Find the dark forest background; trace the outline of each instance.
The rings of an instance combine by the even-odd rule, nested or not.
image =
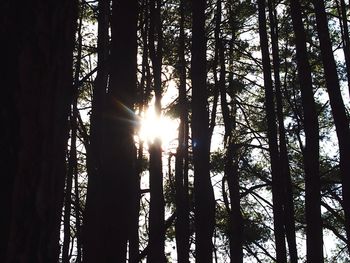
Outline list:
[[[344,0],[238,0],[40,0],[22,1],[2,0],[0,4],[1,96],[0,162],[1,166],[0,201],[0,262],[15,263],[182,262],[262,262],[295,263],[350,262],[350,138],[349,119],[350,67],[349,4]],[[157,116],[167,116],[179,124],[173,148],[164,148],[160,138],[145,142],[139,135],[142,118],[149,107],[154,107]],[[171,100],[169,93],[177,94]]]

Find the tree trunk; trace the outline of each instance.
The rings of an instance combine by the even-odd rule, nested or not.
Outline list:
[[[285,233],[284,225],[279,222],[283,222],[284,218],[283,205],[283,178],[279,173],[280,169],[279,150],[278,151],[277,133],[275,107],[273,85],[272,87],[271,68],[269,55],[268,40],[266,27],[265,6],[265,0],[258,0],[259,18],[259,32],[262,56],[263,70],[264,77],[266,117],[267,119],[267,132],[271,164],[272,182],[273,215],[274,217],[274,229],[276,248],[276,256],[277,262],[287,262],[286,256]]]
[[[206,69],[206,47],[205,24],[205,16],[206,0],[199,0],[197,1],[192,1],[192,12],[193,18],[192,23],[192,56],[191,60],[192,98],[192,146],[193,150],[194,180],[195,230],[196,238],[195,242],[196,248],[196,262],[212,262],[212,251],[213,247],[212,242],[215,220],[215,205],[214,194],[211,182],[210,173],[210,155],[209,132],[209,120],[207,104]]]
[[[282,176],[283,178],[284,196],[283,200],[284,204],[285,226],[286,236],[288,244],[290,260],[291,263],[297,263],[298,260],[295,231],[295,225],[294,210],[292,186],[287,147],[286,134],[284,126],[284,119],[281,87],[280,74],[280,60],[279,56],[278,33],[278,29],[275,6],[272,0],[268,0],[270,27],[272,48],[274,76],[275,82],[277,114],[279,137],[279,143],[280,163]]]
[[[305,176],[305,207],[307,243],[307,262],[323,262],[323,252],[322,225],[320,205],[321,198],[320,193],[319,153],[319,130],[318,121],[313,94],[311,71],[306,46],[306,36],[303,24],[300,4],[298,0],[291,0],[291,13],[296,45],[296,54],[299,83],[301,90],[301,94],[304,117],[305,147],[303,153]]]
[[[10,84],[16,93],[16,99],[15,103],[19,116],[19,124],[16,128],[19,135],[20,146],[17,157],[17,169],[14,181],[12,211],[12,223],[10,229],[10,239],[8,249],[7,262],[57,262],[60,250],[59,243],[61,215],[64,191],[64,180],[66,173],[66,156],[68,129],[68,117],[72,96],[72,56],[75,30],[77,2],[73,1],[51,1],[43,2],[14,4],[16,15],[13,30],[18,37],[17,42],[11,44],[19,48],[10,58],[18,63],[4,61],[4,64],[12,65],[13,83]]]
[[[147,259],[147,262],[166,262],[164,251],[165,245],[165,207],[163,189],[162,156],[161,142],[159,138],[156,138],[154,142],[150,145],[150,196],[149,235],[149,251]],[[162,70],[162,43],[161,10],[161,0],[150,0],[150,23],[149,42],[150,54],[153,70],[155,101],[155,109],[157,117],[159,118],[161,114],[162,84],[161,78]]]
[[[185,184],[185,159],[187,159],[187,154],[188,142],[187,138],[188,114],[187,104],[186,83],[186,71],[185,48],[184,22],[185,18],[185,4],[184,0],[181,0],[179,9],[180,13],[180,31],[178,51],[179,59],[179,76],[180,80],[179,89],[179,96],[180,118],[178,141],[178,146],[176,155],[175,168],[176,202],[176,218],[175,225],[176,233],[175,231],[177,252],[177,262],[182,263],[189,263],[189,239],[190,235],[189,220],[189,204],[188,185]]]
[[[19,114],[17,106],[17,95],[20,91],[20,83],[18,78],[19,64],[17,59],[21,49],[17,45],[20,39],[18,25],[16,24],[18,13],[18,4],[14,1],[1,1],[0,8],[3,13],[4,22],[0,28],[1,35],[6,37],[5,41],[0,41],[0,46],[1,50],[7,50],[3,53],[2,62],[0,65],[0,75],[2,86],[0,101],[0,112],[3,125],[0,130],[0,165],[1,173],[0,178],[1,182],[0,187],[0,206],[2,209],[2,214],[0,217],[0,262],[5,262],[5,258],[8,245],[11,223],[14,179],[17,172],[19,145]]]
[[[314,0],[313,2],[315,9],[317,29],[320,42],[321,54],[324,70],[327,90],[329,95],[330,103],[338,140],[340,156],[340,168],[342,183],[343,206],[345,217],[345,228],[347,236],[347,247],[350,252],[350,175],[349,177],[350,165],[349,159],[350,153],[350,134],[349,123],[341,93],[335,60],[332,49],[332,45],[329,34],[327,17],[325,10],[324,2],[320,0]]]
[[[101,176],[102,149],[103,136],[102,132],[103,124],[103,115],[105,103],[109,71],[108,61],[110,50],[109,38],[110,10],[110,0],[99,0],[98,7],[98,31],[97,54],[97,75],[94,84],[92,102],[92,111],[90,121],[90,143],[87,149],[87,162],[88,180],[87,195],[83,221],[83,259],[87,262],[96,262],[97,252],[99,243],[96,239],[99,231],[98,227],[99,221],[99,214],[96,212],[99,206],[98,193],[97,195],[99,181]]]
[[[112,1],[113,7],[111,21],[111,51],[110,80],[105,101],[105,106],[100,124],[102,124],[101,153],[96,157],[101,159],[98,173],[92,182],[96,185],[87,190],[91,192],[89,213],[87,235],[88,235],[86,251],[84,262],[126,262],[127,244],[129,236],[132,213],[132,200],[137,193],[133,192],[133,185],[136,174],[135,167],[135,148],[133,139],[134,129],[133,125],[135,118],[133,111],[136,91],[137,31],[137,0],[126,0],[122,1]]]
[[[243,262],[243,251],[242,247],[243,239],[243,222],[240,205],[240,199],[237,154],[237,149],[232,132],[235,127],[235,122],[234,120],[235,116],[231,116],[230,109],[228,105],[225,86],[226,80],[225,52],[224,41],[220,35],[220,31],[222,6],[221,0],[217,0],[217,6],[215,35],[216,51],[218,54],[218,59],[220,62],[220,78],[217,82],[220,96],[221,107],[225,130],[224,139],[225,151],[224,177],[227,181],[230,195],[230,208],[227,204],[229,219],[229,232],[228,236],[230,244],[230,256],[231,262]],[[231,89],[234,90],[233,83],[230,79],[229,84]],[[234,29],[232,28],[232,37],[234,33]],[[232,52],[232,42],[231,44],[230,52]],[[233,97],[231,103],[235,102]],[[226,196],[226,202],[229,203]]]

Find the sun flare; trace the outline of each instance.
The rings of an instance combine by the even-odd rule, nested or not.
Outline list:
[[[146,142],[151,143],[157,138],[161,139],[162,147],[164,150],[177,147],[176,146],[177,141],[176,140],[177,136],[178,122],[176,119],[172,119],[166,116],[162,115],[159,117],[156,115],[154,107],[149,107],[147,111],[146,111],[141,119],[141,124],[140,129],[138,133],[140,139]]]

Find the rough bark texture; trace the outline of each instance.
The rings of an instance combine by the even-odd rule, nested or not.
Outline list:
[[[271,68],[269,54],[268,41],[266,25],[265,4],[265,0],[258,0],[259,18],[259,32],[262,56],[264,81],[265,95],[265,101],[267,124],[267,133],[271,165],[272,181],[273,217],[274,215],[274,229],[276,249],[276,256],[277,262],[287,262],[286,256],[285,233],[284,225],[280,223],[284,221],[283,204],[283,179],[280,173],[279,152],[277,138],[277,132],[275,107],[273,85],[272,87]]]
[[[8,200],[8,205],[12,204],[10,234],[9,238],[7,260],[0,259],[4,262],[57,262],[59,254],[59,234],[64,186],[64,180],[66,172],[65,159],[68,130],[68,116],[72,95],[72,57],[75,28],[77,4],[75,1],[65,1],[42,1],[14,3],[5,0],[2,4],[8,12],[3,14],[12,32],[5,43],[15,52],[10,56],[5,55],[5,65],[10,65],[9,74],[13,79],[7,84],[9,89],[13,89],[12,104],[16,107],[12,113],[19,113],[10,126],[14,128],[12,138],[19,141],[12,142],[12,150],[16,148],[17,157],[11,159],[12,163],[16,160],[16,169],[11,170],[7,176],[13,178],[13,200]]]
[[[192,1],[193,20],[192,21],[192,49],[191,68],[192,90],[192,137],[193,159],[194,169],[195,229],[196,238],[195,242],[196,248],[196,262],[212,262],[212,252],[213,248],[212,241],[212,237],[214,228],[215,208],[215,203],[213,190],[210,177],[210,171],[209,167],[210,161],[209,155],[210,151],[209,136],[209,119],[207,105],[206,68],[206,48],[205,25],[205,14],[206,0]]]
[[[0,64],[1,89],[0,104],[0,116],[3,124],[0,130],[0,165],[1,173],[0,178],[1,182],[0,187],[0,205],[3,211],[0,217],[0,262],[5,262],[5,258],[10,230],[12,211],[12,207],[13,187],[15,175],[17,171],[17,164],[19,144],[19,118],[17,104],[17,99],[20,87],[20,83],[18,78],[19,72],[18,56],[20,51],[19,47],[14,43],[18,43],[21,37],[18,33],[18,27],[16,18],[20,11],[14,1],[1,1],[0,7],[3,13],[0,19],[0,32],[2,36],[6,36],[5,40],[0,42],[0,46],[1,50],[7,50],[3,54],[2,61]]]
[[[295,36],[296,52],[297,66],[299,82],[301,94],[304,118],[305,146],[303,153],[304,168],[305,174],[305,215],[306,219],[307,249],[307,262],[323,262],[323,248],[322,231],[320,186],[319,159],[319,130],[317,114],[313,94],[311,71],[306,48],[306,36],[303,24],[300,4],[298,0],[291,0],[290,4],[293,27]]]

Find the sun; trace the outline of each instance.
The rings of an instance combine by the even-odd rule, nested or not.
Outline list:
[[[139,138],[143,141],[149,143],[153,143],[156,138],[159,138],[161,141],[163,150],[168,150],[177,147],[177,140],[178,126],[179,124],[177,119],[173,119],[169,117],[162,115],[158,117],[155,111],[154,107],[150,106],[141,118],[141,122],[140,129],[138,133]]]

